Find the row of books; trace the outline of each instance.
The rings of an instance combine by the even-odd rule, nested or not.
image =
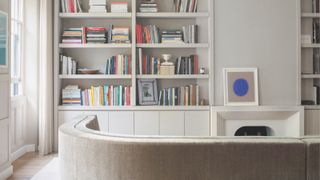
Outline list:
[[[111,85],[111,86],[106,85],[104,86],[100,86],[94,87],[93,85],[90,89],[86,89],[81,92],[81,105],[86,106],[130,106],[131,104],[131,97],[132,87],[130,86],[121,86],[123,85],[115,86]]]
[[[189,57],[180,57],[176,59],[175,64],[175,74],[199,74],[199,60],[198,55],[192,55]]]
[[[173,0],[173,7],[176,13],[177,12],[197,12],[197,8],[198,0]]]
[[[79,87],[74,85],[70,85],[66,87],[62,90],[62,104],[65,105],[81,105],[81,89],[79,89]]]
[[[320,74],[320,50],[319,48],[315,48],[314,50],[313,48],[313,74]]]
[[[64,75],[68,75],[77,74],[77,72],[78,64],[76,60],[75,60],[71,57],[65,56],[61,54],[60,57],[59,63],[60,69],[59,67],[60,71],[60,74]]]
[[[313,22],[312,21],[313,28],[312,26],[313,30],[313,43],[320,43],[320,20],[318,19],[314,19],[312,20]]]
[[[164,43],[182,43],[183,41],[183,35],[181,30],[163,30],[161,33],[161,42]]]
[[[137,24],[136,27],[136,34],[137,43],[147,43],[149,44],[160,43],[160,38],[159,29],[154,25],[149,25],[143,26],[139,24]]]
[[[187,85],[189,86],[181,87],[177,87],[169,88],[161,90],[159,94],[159,98],[158,105],[169,106],[199,106],[200,102],[200,98],[199,100],[200,94],[200,89],[199,85]]]
[[[320,13],[320,0],[312,0],[312,12],[315,13]]]
[[[115,75],[113,74],[122,75],[126,75],[131,74],[131,56],[127,55],[122,55],[120,54],[116,56],[113,56],[107,59],[105,67],[105,74],[108,75]]]
[[[153,13],[158,12],[158,6],[156,2],[155,1],[155,0],[146,0],[142,1],[142,2],[139,7],[140,12],[149,13]]]
[[[183,35],[183,39],[185,43],[197,43],[198,41],[198,36],[197,38],[198,30],[198,25],[187,25],[189,26],[184,26],[182,27]]]
[[[82,6],[80,0],[61,0],[61,12],[66,13],[82,13]]]
[[[107,4],[106,0],[90,0],[89,3],[90,6],[89,13],[106,13],[107,11]]]
[[[314,85],[313,90],[313,101],[312,99],[313,103],[312,105],[320,105],[320,87],[318,85]]]
[[[108,43],[130,43],[129,32],[129,28],[127,27],[114,27],[113,25],[109,25],[108,32],[106,28],[102,27],[92,27],[72,28],[68,28],[64,29],[62,36],[62,43],[67,44],[76,44],[97,43],[101,44]]]
[[[146,55],[142,56],[141,61],[139,61],[139,68],[140,66],[141,70],[139,70],[140,74],[143,74],[156,75],[160,74],[160,58],[158,57],[154,57],[149,55]],[[140,65],[141,62],[141,67]]]

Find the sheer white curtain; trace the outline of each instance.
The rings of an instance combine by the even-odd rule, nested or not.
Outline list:
[[[40,0],[40,15],[39,50],[40,54],[39,55],[39,151],[41,155],[45,155],[51,153],[53,150],[53,102],[53,4],[51,0]]]

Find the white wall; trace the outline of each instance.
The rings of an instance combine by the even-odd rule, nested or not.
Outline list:
[[[215,105],[223,105],[223,78],[222,69],[226,67],[258,67],[259,71],[259,85],[260,105],[297,105],[298,86],[297,76],[299,72],[297,70],[299,43],[298,35],[299,31],[298,25],[300,8],[298,6],[298,0],[215,0]]]

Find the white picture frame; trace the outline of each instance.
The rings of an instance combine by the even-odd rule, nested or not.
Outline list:
[[[157,105],[158,103],[158,98],[157,81],[154,79],[147,79],[143,80],[141,79],[139,80],[138,81],[139,101],[139,105],[145,106],[150,105]],[[148,94],[148,96],[145,95]]]
[[[256,68],[224,68],[223,70],[224,96],[224,106],[259,106],[259,101],[258,80],[258,69]],[[240,91],[243,91],[239,93],[238,94],[236,89],[239,89],[237,85],[236,87],[237,82],[244,82],[245,90],[241,90],[241,88],[240,87]],[[246,77],[241,77],[241,75],[245,76]],[[230,91],[232,85],[232,91]],[[230,77],[231,75],[232,73],[232,77]]]
[[[0,11],[0,23],[4,23],[2,21],[3,18],[5,22],[4,25],[5,23],[4,27],[3,24],[0,24],[0,28],[2,27],[4,29],[0,29],[0,51],[1,51],[1,48],[4,48],[5,56],[3,61],[3,59],[2,60],[0,59],[0,71],[1,75],[3,73],[8,73],[9,61],[8,59],[9,55],[8,56],[9,50],[8,42],[9,40],[9,33],[8,29],[9,29],[8,15],[6,12]],[[4,45],[3,43],[2,45],[2,41],[5,41]],[[4,33],[4,35],[1,34],[3,31]],[[1,55],[0,53],[0,57],[1,58],[2,58]],[[2,47],[3,45],[5,47]]]

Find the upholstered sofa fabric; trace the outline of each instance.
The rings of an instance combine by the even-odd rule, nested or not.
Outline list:
[[[109,135],[94,130],[99,128],[95,120],[85,120],[78,123],[71,123],[63,125],[59,131],[59,154],[62,180],[100,180],[104,179],[111,180],[304,180],[306,172],[305,165],[305,145],[302,141],[295,139],[278,139],[272,138],[268,139],[252,138],[225,139],[217,138],[183,138],[129,137],[124,137]],[[87,127],[92,129],[85,129]]]
[[[306,146],[306,170],[307,180],[320,180],[320,138],[318,137],[307,137],[303,139],[301,139],[305,142]]]

